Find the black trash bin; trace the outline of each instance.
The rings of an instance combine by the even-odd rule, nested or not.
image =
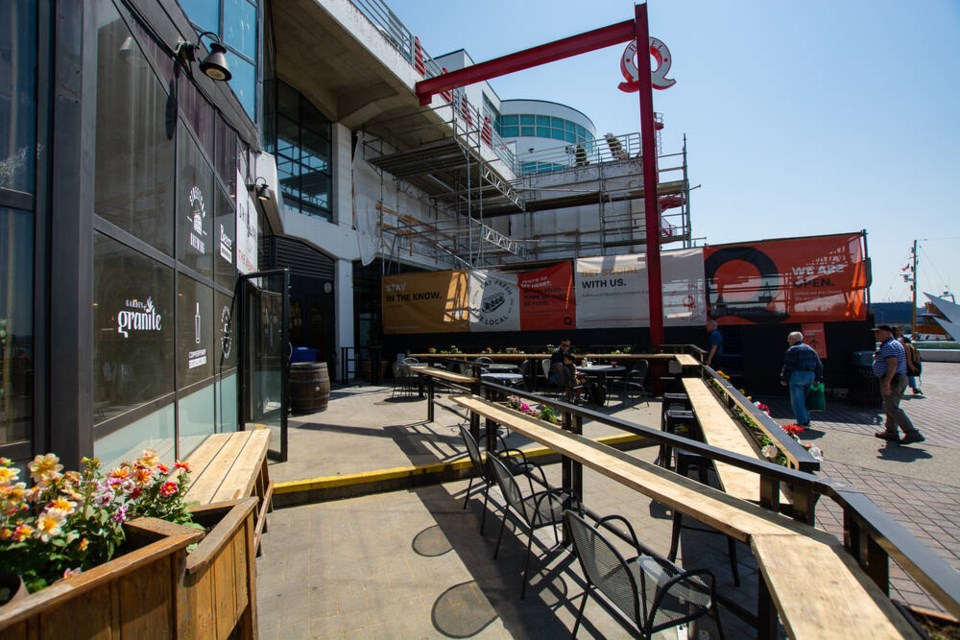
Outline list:
[[[849,398],[852,403],[865,407],[878,408],[882,406],[879,380],[873,373],[872,366],[874,351],[855,351],[851,353],[850,391]]]

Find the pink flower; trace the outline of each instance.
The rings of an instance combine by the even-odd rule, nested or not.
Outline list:
[[[173,481],[164,482],[160,489],[160,494],[165,497],[170,497],[176,494],[179,488],[177,483]]]

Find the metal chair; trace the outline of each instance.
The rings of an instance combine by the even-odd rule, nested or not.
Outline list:
[[[391,398],[399,396],[404,396],[412,395],[419,392],[419,376],[415,375],[408,364],[401,364],[395,367],[395,379],[393,392]]]
[[[483,534],[490,487],[494,484],[495,480],[489,467],[484,464],[479,445],[467,427],[459,425],[460,433],[463,440],[474,471],[474,476],[471,476],[465,495],[463,509],[466,509],[475,478],[479,479],[484,497],[480,533]],[[488,455],[506,456],[507,455],[516,456],[517,466],[522,466],[528,464],[525,455],[521,450],[508,448],[498,434],[497,439],[501,446],[497,451],[492,452],[488,451]],[[513,456],[507,460],[514,461]]]
[[[592,525],[581,515],[568,509],[564,514],[564,522],[572,536],[575,550],[587,581],[587,585],[572,634],[576,636],[589,596],[599,591],[615,611],[637,628],[643,638],[651,638],[653,634],[709,614],[714,618],[720,639],[724,637],[718,612],[714,576],[709,570],[696,570],[684,571],[640,543],[633,528],[625,518],[615,515],[602,518]],[[616,521],[626,527],[637,555],[627,560],[600,531],[602,523]]]
[[[640,359],[635,368],[628,372],[623,381],[623,400],[625,405],[630,397],[642,398],[647,405],[649,404],[649,394],[645,387],[645,382],[649,369],[649,361]]]
[[[517,466],[512,472],[498,456],[488,456],[487,461],[505,500],[503,511],[503,517],[494,555],[495,560],[498,554],[508,516],[511,510],[516,514],[522,527],[528,534],[526,554],[522,574],[521,599],[525,598],[527,575],[531,553],[532,543],[536,530],[553,525],[558,547],[561,541],[558,526],[562,521],[564,510],[580,500],[571,492],[560,488],[550,488],[539,491],[534,490],[531,474],[533,470],[540,470],[543,484],[547,485],[541,468],[529,462]],[[522,473],[529,485],[529,490],[525,495],[521,490],[516,477]]]

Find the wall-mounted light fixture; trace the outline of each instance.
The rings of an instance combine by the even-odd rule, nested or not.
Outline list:
[[[264,178],[260,177],[253,183],[248,183],[247,185],[248,191],[255,192],[258,199],[264,202],[271,200],[273,197],[272,191],[267,184]]]
[[[207,31],[199,35],[195,44],[181,40],[177,45],[175,52],[178,59],[188,65],[196,60],[196,52],[205,36],[209,36],[211,40],[209,47],[210,51],[199,64],[200,71],[215,81],[229,81],[232,77],[226,58],[226,49],[221,43],[219,36],[215,33]]]

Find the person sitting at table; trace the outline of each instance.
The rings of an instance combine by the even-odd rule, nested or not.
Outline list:
[[[554,375],[554,371],[557,366],[564,364],[564,356],[567,354],[572,354],[571,346],[571,342],[569,338],[561,339],[560,345],[553,352],[550,359],[551,363],[550,375],[547,380],[551,383],[561,385],[561,379]]]
[[[556,383],[564,392],[565,400],[576,402],[579,398],[580,392],[584,379],[582,375],[578,373],[575,361],[575,357],[571,352],[567,352],[561,357],[563,358],[561,363],[553,365],[551,369],[551,377],[556,379]]]

